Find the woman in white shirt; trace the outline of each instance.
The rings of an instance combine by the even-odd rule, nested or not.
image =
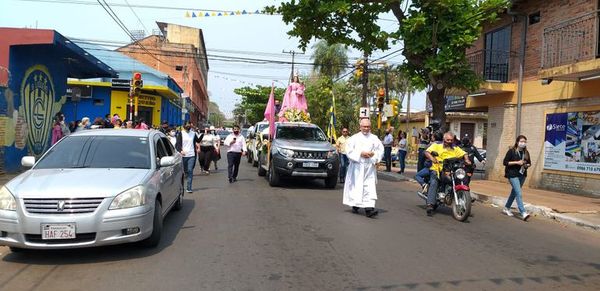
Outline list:
[[[215,141],[215,136],[211,132],[208,127],[205,127],[203,136],[200,142],[200,152],[198,157],[198,161],[204,173],[210,174],[210,166],[213,160],[213,155],[216,150],[214,139]]]
[[[400,139],[398,142],[398,157],[400,168],[399,174],[403,174],[405,169],[405,161],[407,153],[408,147],[407,141],[407,137],[405,132],[400,133]]]

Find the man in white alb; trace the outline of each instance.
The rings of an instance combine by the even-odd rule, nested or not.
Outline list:
[[[358,213],[359,208],[365,208],[366,217],[374,218],[379,212],[375,209],[375,203],[377,199],[376,187],[377,179],[377,165],[380,161],[383,154],[384,148],[382,143],[377,136],[371,134],[371,123],[369,119],[361,119],[360,124],[360,132],[349,138],[346,144],[346,151],[349,161],[349,165],[346,176],[343,197],[343,204],[351,206],[354,213]]]
[[[228,167],[228,181],[231,183],[236,182],[238,174],[241,157],[245,154],[247,150],[245,138],[240,134],[240,130],[239,126],[234,126],[232,135],[231,133],[225,140],[224,144],[230,148],[227,153]]]

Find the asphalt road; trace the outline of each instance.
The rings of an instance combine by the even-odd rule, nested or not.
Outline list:
[[[469,223],[460,223],[452,219],[449,211],[442,211],[433,217],[427,217],[411,183],[380,181],[378,186],[380,198],[377,205],[381,212],[377,220],[353,213],[341,204],[342,185],[333,190],[324,190],[320,181],[310,182],[290,181],[285,188],[271,188],[263,178],[257,176],[256,169],[243,161],[239,181],[233,184],[227,183],[225,169],[207,176],[194,176],[195,192],[186,196],[183,211],[171,213],[166,219],[164,236],[160,247],[148,250],[132,245],[75,250],[11,253],[6,247],[0,247],[0,290],[308,290],[339,290],[346,289],[369,290],[423,289],[430,290],[546,290],[556,288],[574,290],[600,290],[600,234],[535,217],[526,222],[500,215],[500,209],[478,204],[473,207],[474,214]],[[221,159],[220,164],[224,169],[226,161]]]

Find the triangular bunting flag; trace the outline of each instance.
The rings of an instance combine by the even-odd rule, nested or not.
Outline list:
[[[240,10],[236,11],[236,15],[240,15],[242,13],[239,11]]]
[[[211,16],[217,16],[217,15],[214,11],[213,13],[212,11]]]
[[[211,15],[208,13],[209,12],[205,13],[205,15],[203,16],[208,17]]]
[[[222,13],[219,12],[217,16],[223,16]]]
[[[193,11],[192,14],[191,18],[192,16],[192,18],[196,18],[196,15]]]
[[[245,9],[244,11],[243,9],[242,14],[243,15],[244,15],[248,14]]]
[[[223,16],[228,16],[230,15],[226,12],[223,12]]]
[[[255,14],[260,14],[260,12],[261,11],[257,10],[256,9]]]
[[[236,14],[232,11],[231,13],[230,11],[230,15],[233,16]]]
[[[187,18],[191,17],[190,16],[189,12],[186,11],[185,17]]]
[[[203,13],[202,12],[198,12],[197,16],[199,17],[203,17]]]

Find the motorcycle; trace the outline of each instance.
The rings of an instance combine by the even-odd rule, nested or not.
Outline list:
[[[464,182],[467,175],[466,166],[463,158],[452,158],[444,160],[437,191],[436,205],[434,205],[434,209],[443,204],[452,208],[453,217],[458,221],[465,222],[470,215],[472,203],[469,186]],[[420,192],[416,192],[418,196],[426,201],[429,184]],[[435,153],[432,153],[435,157]]]

